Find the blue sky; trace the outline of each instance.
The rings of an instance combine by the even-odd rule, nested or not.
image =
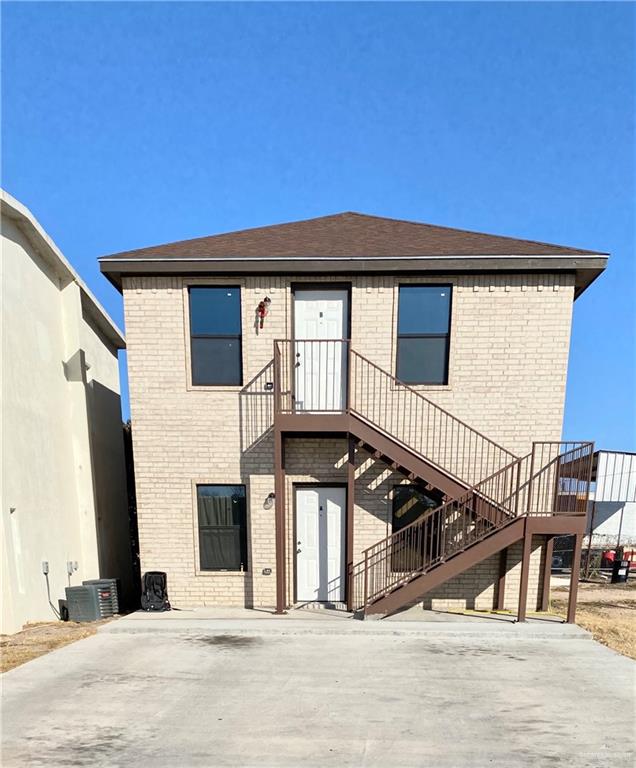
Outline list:
[[[564,437],[590,439],[609,449],[635,448],[634,373],[634,194],[634,69],[635,5],[625,3],[405,3],[368,4],[48,3],[2,3],[2,185],[31,209],[118,323],[122,324],[122,298],[99,273],[96,257],[118,250],[350,209],[612,252],[609,269],[575,305]]]

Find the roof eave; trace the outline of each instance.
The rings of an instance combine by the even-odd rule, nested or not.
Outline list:
[[[82,279],[32,213],[27,207],[14,198],[5,189],[0,189],[0,214],[14,221],[21,228],[33,247],[37,250],[41,258],[54,266],[56,270],[64,279],[77,284],[84,300],[84,305],[97,325],[105,336],[116,349],[125,349],[126,345],[125,338],[123,334]]]
[[[105,257],[99,260],[101,271],[118,290],[122,289],[122,275],[172,275],[221,274],[324,274],[326,265],[331,273],[389,273],[416,273],[533,272],[566,272],[575,274],[575,299],[605,270],[608,254],[578,255],[545,255],[537,256],[517,255],[495,256],[416,256],[394,257],[222,257],[186,259]]]

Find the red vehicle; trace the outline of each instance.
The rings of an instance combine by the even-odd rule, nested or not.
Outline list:
[[[610,567],[612,566],[616,556],[616,550],[607,550],[602,553],[602,567]],[[636,550],[631,549],[629,550],[624,550],[622,559],[630,561],[631,567],[636,569]]]

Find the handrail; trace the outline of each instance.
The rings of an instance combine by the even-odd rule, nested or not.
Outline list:
[[[458,497],[443,504],[437,507],[427,510],[416,520],[400,529],[400,533],[413,526],[416,526],[426,518],[432,516],[442,507],[451,504],[453,501],[458,502],[466,501],[472,499],[475,495],[479,495],[485,501],[494,505],[499,505],[502,503],[490,498],[481,490],[481,486],[491,482],[500,475],[511,470],[512,468],[519,467],[524,461],[528,460],[531,454],[525,456],[512,462],[470,488]],[[362,550],[362,554],[391,539],[394,534],[390,534],[366,549]]]
[[[426,512],[414,522],[363,550],[363,559],[352,566],[348,574],[351,599],[355,609],[364,606],[492,533],[519,516],[585,513],[591,474],[593,443],[536,442],[527,456],[518,457],[352,349],[349,339],[277,339],[274,344],[274,413],[325,412],[350,413],[360,418],[470,487],[462,495]]]
[[[363,559],[352,566],[351,586],[355,609],[365,606],[402,584],[407,582],[489,535],[517,517],[539,515],[569,514],[580,515],[586,512],[593,456],[593,443],[534,443],[532,452],[478,483],[461,496],[423,514],[419,519],[362,551]],[[514,484],[514,492],[501,498],[499,494],[509,487]],[[503,475],[509,477],[504,483],[499,478]],[[545,455],[546,445],[548,449],[547,461]]]
[[[319,412],[348,412],[381,430],[408,449],[421,456],[468,487],[518,458],[517,456],[432,401],[353,349],[349,339],[276,339],[275,344],[275,406],[278,413]]]
[[[350,412],[362,418],[387,433],[407,447],[423,456],[449,474],[470,486],[518,458],[517,456],[432,401],[419,392],[355,351],[351,350],[351,377]]]
[[[346,339],[307,339],[279,340],[274,341],[275,355],[275,387],[277,391],[277,412],[282,413],[316,412],[341,413],[346,412],[350,342]]]
[[[408,391],[424,400],[429,404],[436,409],[482,437],[486,441],[511,456],[517,458],[514,454],[463,421],[445,409],[431,401],[409,385],[403,382],[364,356],[352,349],[352,355],[358,358],[384,375],[393,380],[394,384],[399,387]]]

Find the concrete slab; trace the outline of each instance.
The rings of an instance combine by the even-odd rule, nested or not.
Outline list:
[[[550,619],[530,619],[525,623],[518,625],[510,615],[484,617],[479,615],[473,617],[459,614],[441,614],[432,620],[418,621],[414,617],[401,621],[395,616],[385,620],[357,621],[348,615],[315,617],[304,612],[294,612],[280,617],[270,614],[252,615],[253,612],[240,609],[218,609],[214,608],[154,614],[139,612],[117,619],[101,626],[98,631],[107,634],[136,633],[167,634],[181,633],[215,635],[226,633],[260,635],[353,635],[358,636],[381,635],[422,635],[428,638],[454,636],[511,639],[522,637],[529,639],[591,639],[589,633],[579,627]]]
[[[553,637],[534,637],[532,624],[379,622],[279,620],[271,619],[188,619],[154,622],[136,618],[112,622],[104,632],[35,660],[2,676],[2,766],[151,766],[157,768],[228,766],[471,766],[570,766],[633,765],[634,751],[634,663],[590,640],[574,626],[548,625]],[[142,623],[172,630],[136,631]]]

